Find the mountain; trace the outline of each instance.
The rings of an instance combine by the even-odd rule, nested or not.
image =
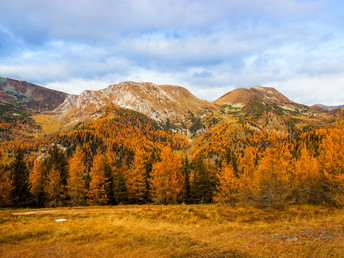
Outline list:
[[[318,108],[329,111],[340,108],[344,108],[344,105],[334,106],[328,106],[320,104],[317,104],[312,106],[314,108]]]
[[[214,102],[219,105],[227,104],[238,107],[242,107],[247,105],[253,98],[257,98],[265,101],[272,102],[279,104],[286,103],[291,103],[291,101],[275,89],[270,87],[254,86],[249,89],[243,88],[236,89],[232,91],[227,93]]]
[[[329,116],[330,115],[336,118],[344,118],[344,107],[340,108],[333,109],[329,112]]]
[[[211,102],[199,99],[183,87],[171,85],[159,85],[148,82],[133,82],[129,81],[111,85],[101,90],[86,90],[79,95],[73,95],[49,89],[26,82],[0,77],[0,100],[2,104],[0,110],[8,123],[15,121],[19,124],[24,122],[33,128],[41,129],[41,133],[34,133],[38,137],[45,135],[53,135],[59,132],[67,132],[81,124],[96,120],[104,116],[105,108],[117,107],[129,109],[139,112],[156,121],[161,128],[167,131],[172,131],[191,139],[197,137],[218,124],[225,122],[242,124],[263,131],[273,132],[278,134],[287,135],[307,127],[321,127],[329,123],[336,114],[329,114],[319,107],[311,107],[293,102],[275,89],[270,87],[254,86],[250,88],[239,88],[227,93],[215,101]],[[25,135],[25,128],[20,134]]]
[[[78,96],[71,95],[66,98],[64,102],[54,110],[56,117],[62,121],[66,126],[73,126],[82,121],[89,120],[93,120],[98,118],[100,114],[95,111],[103,107],[114,105],[125,108],[131,109],[146,115],[162,124],[171,126],[180,132],[185,129],[192,126],[192,117],[203,117],[209,115],[216,110],[215,106],[211,103],[197,98],[183,87],[168,85],[158,85],[146,82],[142,83],[128,81],[117,84],[111,85],[104,89],[96,91],[88,90],[84,91]]]
[[[52,90],[26,82],[0,77],[0,144],[4,150],[0,156],[0,162],[10,163],[18,143],[33,156],[44,146],[54,143],[59,144],[70,152],[80,143],[86,149],[91,148],[93,155],[99,146],[115,151],[117,156],[131,161],[135,146],[140,146],[147,151],[158,150],[163,146],[171,146],[174,150],[189,151],[194,155],[200,152],[207,152],[209,157],[215,159],[228,147],[239,150],[249,146],[259,146],[261,137],[272,140],[274,136],[295,138],[304,132],[319,128],[327,128],[335,125],[338,120],[343,118],[343,109],[335,109],[329,112],[319,107],[311,107],[294,102],[272,87],[254,86],[248,89],[244,88],[236,89],[211,102],[199,99],[183,87],[171,85],[159,85],[148,82],[133,82],[129,81],[111,85],[101,90],[87,90],[78,95],[74,95]]]
[[[29,110],[40,111],[47,111],[52,110],[56,108],[63,103],[69,94],[62,92],[46,88],[24,81],[20,81],[8,78],[0,77],[0,102],[7,104],[11,104],[29,109]]]
[[[311,107],[293,102],[275,89],[270,87],[254,86],[249,89],[244,88],[236,89],[224,95],[215,101],[215,104],[222,106],[222,114],[231,115],[230,119],[235,119],[237,116],[241,122],[258,130],[273,132],[279,134],[288,135],[304,127],[311,126],[318,126],[323,123],[323,112],[320,110],[311,108]]]

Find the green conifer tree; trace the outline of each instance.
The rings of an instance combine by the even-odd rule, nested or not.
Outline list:
[[[114,190],[114,197],[117,204],[126,204],[128,201],[128,191],[123,173],[121,169],[119,169],[116,180]]]
[[[31,185],[29,179],[29,172],[26,164],[24,160],[24,155],[23,150],[19,147],[16,151],[14,160],[11,164],[11,178],[12,190],[10,196],[14,207],[26,207],[30,205],[32,198],[30,191]]]
[[[213,192],[210,179],[209,172],[204,161],[204,159],[202,155],[198,155],[196,159],[196,163],[195,165],[193,182],[191,188],[191,202],[194,203],[208,203],[212,201]]]

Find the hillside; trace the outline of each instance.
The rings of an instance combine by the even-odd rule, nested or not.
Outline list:
[[[4,144],[5,153],[13,151],[17,142],[28,142],[25,146],[35,144],[43,139],[48,141],[57,135],[63,133],[71,133],[84,124],[104,118],[104,110],[129,109],[140,113],[154,120],[159,129],[177,133],[187,138],[198,146],[211,134],[224,126],[229,128],[225,131],[230,131],[231,138],[251,137],[247,130],[271,133],[283,136],[294,136],[312,128],[321,128],[330,126],[343,116],[340,110],[335,110],[328,112],[320,108],[313,108],[293,102],[275,89],[261,86],[254,86],[249,89],[243,88],[229,92],[213,102],[206,101],[199,99],[183,87],[170,85],[157,85],[153,83],[124,82],[112,85],[97,91],[87,90],[78,95],[73,95],[52,90],[26,82],[1,77],[0,90],[0,98],[1,126],[0,143]]]
[[[24,81],[20,81],[8,78],[0,77],[0,102],[7,104],[11,104],[29,109],[35,111],[46,111],[53,110],[65,101],[69,94],[62,92],[50,89],[40,86]]]
[[[162,126],[166,126],[185,136],[191,137],[197,131],[191,131],[187,129],[193,126],[193,117],[198,118],[208,116],[217,109],[210,103],[199,99],[193,95],[183,87],[168,85],[158,85],[151,83],[122,82],[122,83],[111,85],[102,90],[94,91],[86,90],[78,96],[70,96],[58,107],[54,111],[58,119],[68,128],[72,127],[82,121],[89,121],[97,119],[95,112],[101,108],[114,104],[120,107],[131,109],[146,115],[160,123]]]

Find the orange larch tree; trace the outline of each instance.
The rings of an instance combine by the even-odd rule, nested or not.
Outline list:
[[[62,206],[66,197],[66,194],[64,190],[66,188],[62,185],[61,180],[62,182],[61,177],[60,171],[59,171],[53,167],[48,173],[47,178],[45,181],[44,187],[44,191],[46,195],[46,206],[51,207],[57,207]]]
[[[45,197],[44,188],[46,171],[43,159],[39,159],[41,160],[36,161],[31,171],[30,176],[31,187],[30,191],[33,196],[33,204],[38,207],[43,207],[45,203]]]
[[[74,153],[69,161],[69,165],[68,169],[69,173],[68,182],[68,193],[70,197],[70,204],[74,206],[84,205],[86,200],[86,188],[85,181],[83,178],[85,170],[84,166],[83,153],[80,147],[78,145]]]
[[[214,201],[221,203],[229,203],[233,204],[238,202],[239,200],[239,187],[240,187],[239,183],[240,179],[236,176],[232,165],[230,164],[225,164],[221,169],[217,176],[218,178],[218,183],[216,187],[216,192],[214,197]]]
[[[268,147],[265,152],[263,157],[260,161],[257,169],[255,175],[253,182],[253,193],[255,200],[259,203],[263,205],[272,206],[277,206],[284,205],[290,193],[290,170],[292,169],[290,166],[290,153],[285,152],[289,152],[279,146],[278,147],[272,148]]]
[[[344,136],[344,127],[340,127],[342,128],[329,129],[327,135],[322,141],[319,149],[320,153],[319,157],[320,169],[323,175],[323,179],[322,182],[324,190],[325,196],[325,201],[329,203],[333,204],[337,206],[344,206],[344,152],[343,148]]]
[[[293,175],[293,179],[294,183],[292,189],[295,200],[299,203],[320,203],[321,201],[322,188],[321,185],[321,176],[319,172],[319,164],[317,159],[310,155],[310,154],[306,147],[303,145],[300,150],[300,157],[295,162],[295,169]]]
[[[4,167],[0,167],[0,207],[2,208],[10,206],[10,193],[12,189],[12,188],[8,173],[6,173]]]
[[[151,186],[151,195],[152,199],[155,203],[162,204],[176,203],[181,201],[182,196],[181,194],[183,187],[184,178],[181,173],[181,164],[179,156],[173,153],[169,147],[164,147],[161,152],[160,157],[161,161],[154,164],[153,167],[150,180]]]
[[[104,159],[103,155],[101,153],[100,149],[98,149],[96,154],[93,159],[93,164],[90,172],[90,176],[91,178],[87,195],[87,203],[91,205],[104,205],[108,203],[109,199],[107,195],[106,194],[106,179],[104,173],[104,163],[103,159]]]
[[[144,154],[140,149],[136,149],[134,159],[126,175],[126,181],[128,193],[129,202],[134,203],[143,203],[145,199],[146,195],[146,178],[145,180],[146,174],[145,161]]]

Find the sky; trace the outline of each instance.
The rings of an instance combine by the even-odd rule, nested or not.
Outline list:
[[[295,102],[310,105],[314,104],[337,105],[344,104],[344,1],[330,0],[158,0],[0,0],[0,76],[27,81],[53,89],[79,95],[84,90],[97,90],[123,81],[152,82],[158,84],[169,84],[182,86],[198,97],[211,101],[236,88],[249,88],[255,85],[273,87]]]

